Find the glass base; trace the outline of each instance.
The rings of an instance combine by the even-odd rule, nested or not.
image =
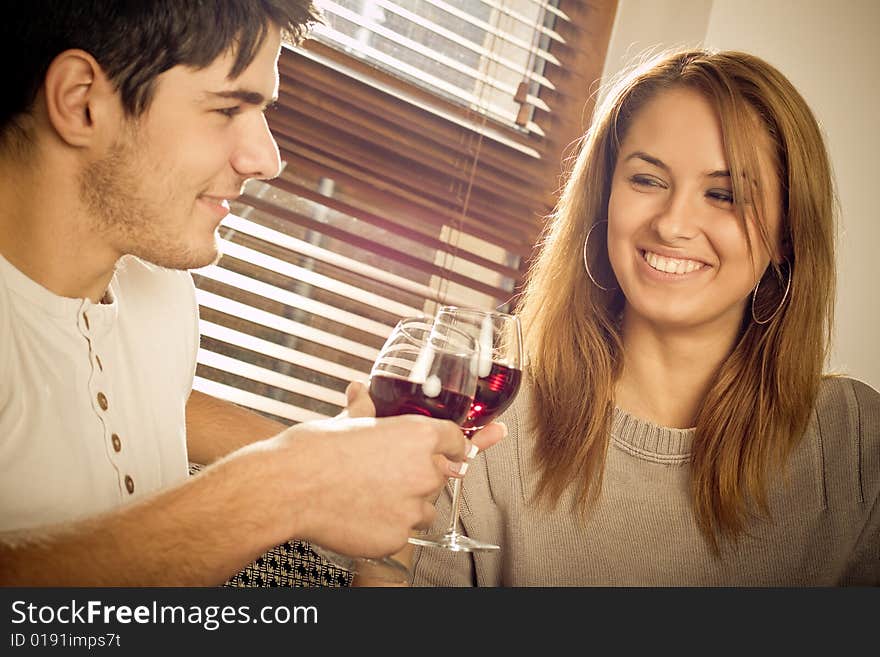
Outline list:
[[[481,542],[457,533],[451,533],[419,536],[408,538],[409,543],[420,546],[437,547],[443,548],[455,552],[466,552],[495,551],[500,550],[500,546],[489,543]]]
[[[408,568],[397,560],[390,557],[385,557],[378,559],[363,557],[354,557],[338,553],[311,543],[311,549],[333,565],[358,575],[394,583],[408,583],[411,578],[411,574]]]

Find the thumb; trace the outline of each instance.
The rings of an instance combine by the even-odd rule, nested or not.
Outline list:
[[[375,408],[371,399],[369,396],[367,387],[362,382],[352,381],[347,387],[345,392],[346,396],[346,408],[343,412],[343,415],[351,418],[364,417],[375,417]]]
[[[506,424],[499,422],[493,422],[474,434],[471,440],[472,446],[477,447],[481,451],[485,450],[500,441],[508,435],[508,430]]]

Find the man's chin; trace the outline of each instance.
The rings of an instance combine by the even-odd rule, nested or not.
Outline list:
[[[181,270],[187,270],[198,269],[215,264],[219,261],[222,255],[219,249],[218,241],[216,239],[209,245],[204,245],[198,249],[184,249],[159,253],[133,253],[131,254],[154,265],[168,269]]]

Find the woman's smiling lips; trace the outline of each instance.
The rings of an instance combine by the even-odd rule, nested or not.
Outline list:
[[[710,268],[708,264],[700,260],[690,258],[676,257],[665,255],[646,249],[639,249],[640,259],[643,270],[655,279],[667,281],[687,280]]]

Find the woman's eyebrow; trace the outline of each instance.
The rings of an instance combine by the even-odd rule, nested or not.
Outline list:
[[[635,151],[626,157],[625,162],[634,159],[639,159],[664,170],[669,171],[669,166],[664,162],[662,160],[642,151]],[[726,169],[722,170],[716,170],[708,172],[705,176],[712,178],[729,178],[730,174],[729,170]]]
[[[642,151],[636,151],[625,157],[625,162],[634,159],[640,159],[654,166],[668,171],[669,167],[661,160]]]

